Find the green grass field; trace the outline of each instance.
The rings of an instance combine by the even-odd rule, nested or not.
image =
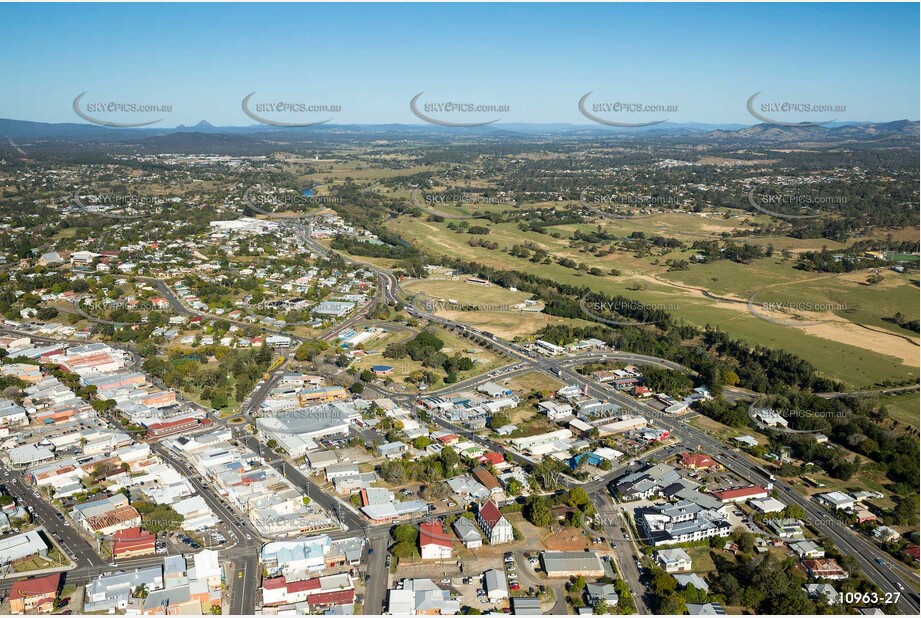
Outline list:
[[[879,398],[881,402],[885,405],[891,417],[896,420],[911,426],[917,429],[921,428],[921,413],[919,413],[919,405],[921,405],[921,394],[915,392],[902,395],[893,395]]]
[[[645,303],[661,305],[679,317],[700,327],[710,324],[751,343],[787,350],[812,363],[824,374],[857,389],[869,387],[887,379],[900,380],[918,379],[917,353],[909,332],[882,321],[899,307],[910,318],[918,303],[910,300],[913,288],[908,276],[886,273],[884,283],[872,287],[861,284],[866,274],[836,277],[794,270],[793,263],[774,258],[759,260],[751,266],[727,262],[693,265],[688,271],[666,272],[664,265],[652,263],[656,260],[617,253],[601,259],[568,247],[568,240],[534,232],[523,233],[511,223],[494,226],[487,238],[500,244],[496,251],[466,244],[472,236],[446,230],[446,224],[405,217],[390,224],[392,229],[430,252],[457,256],[500,269],[523,270],[564,283],[622,295]],[[825,325],[809,331],[766,321],[749,313],[744,301],[751,293],[758,292],[757,302],[801,302],[805,298],[814,303],[833,303],[847,308],[832,315],[856,325]],[[566,256],[604,269],[619,268],[622,276],[592,276],[554,263],[542,264],[509,255],[500,249],[530,240],[557,256]],[[708,298],[697,287],[743,301],[736,304]],[[770,287],[780,282],[791,285]],[[671,216],[691,219],[687,215]]]

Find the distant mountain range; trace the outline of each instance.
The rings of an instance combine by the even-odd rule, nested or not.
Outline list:
[[[358,137],[362,135],[381,137],[437,136],[443,138],[453,136],[496,138],[516,136],[530,138],[545,136],[599,138],[610,135],[652,138],[679,138],[726,141],[783,142],[829,142],[889,139],[918,139],[920,122],[905,120],[886,122],[836,122],[820,126],[804,125],[784,126],[768,124],[746,125],[741,124],[663,123],[646,127],[630,128],[615,128],[590,124],[528,124],[522,123],[496,124],[470,128],[454,128],[431,125],[388,124],[322,125],[288,128],[263,125],[217,127],[204,120],[193,126],[128,128],[110,128],[89,124],[67,123],[46,123],[6,119],[0,119],[0,135],[3,139],[102,142],[145,145],[155,148],[205,149],[210,145],[256,146],[263,142],[279,142],[321,139],[327,137]]]

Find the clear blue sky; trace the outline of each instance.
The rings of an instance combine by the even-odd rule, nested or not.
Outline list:
[[[221,125],[253,125],[240,109],[242,96],[257,90],[256,100],[342,105],[335,123],[420,123],[409,111],[409,99],[424,89],[426,99],[509,105],[512,111],[500,115],[503,122],[561,122],[587,124],[576,107],[581,95],[594,90],[593,100],[677,105],[680,111],[664,115],[673,121],[756,123],[744,108],[747,97],[760,90],[767,101],[813,102],[847,106],[846,113],[830,114],[840,121],[919,119],[919,6],[915,4],[859,4],[320,4],[0,5],[0,52],[3,62],[0,117],[51,122],[82,122],[70,108],[75,95],[88,90],[87,100],[172,104],[161,126],[195,123],[202,119]]]

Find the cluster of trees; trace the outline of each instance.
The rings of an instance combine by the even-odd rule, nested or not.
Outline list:
[[[333,238],[330,245],[332,249],[359,256],[402,260],[418,256],[418,250],[401,240],[397,241],[397,244],[390,244],[381,239],[384,244],[374,243],[344,235],[338,235]]]
[[[297,361],[303,362],[314,360],[318,355],[329,348],[329,344],[325,341],[321,339],[314,339],[303,342],[296,350],[294,356]]]
[[[417,527],[411,524],[402,524],[395,527],[391,530],[391,536],[394,542],[389,549],[389,553],[401,560],[410,559],[421,557],[418,549],[419,531]]]
[[[485,249],[494,250],[499,250],[499,243],[494,241],[490,241],[482,238],[470,238],[467,244],[472,247],[480,247]]]
[[[211,406],[217,410],[229,406],[231,397],[237,402],[241,402],[248,396],[270,365],[273,354],[271,349],[264,345],[253,349],[232,349],[221,346],[210,346],[197,355],[184,355],[176,351],[172,352],[165,358],[161,356],[148,356],[143,363],[143,369],[160,380],[169,387],[186,392],[201,389],[201,398],[210,401]],[[208,359],[212,355],[217,361],[217,365],[209,364]],[[228,376],[233,376],[232,384]]]
[[[474,364],[471,358],[456,354],[449,356],[440,351],[444,346],[444,342],[435,334],[424,330],[407,343],[392,343],[388,345],[383,354],[387,358],[399,359],[407,356],[429,368],[442,368],[446,373],[445,383],[452,383],[457,381],[457,373],[461,371],[468,371],[473,368]]]
[[[525,518],[532,524],[539,527],[548,527],[552,522],[552,507],[563,505],[571,507],[575,510],[566,522],[567,525],[575,527],[582,525],[583,517],[592,517],[596,511],[586,491],[581,487],[576,487],[567,491],[548,496],[536,495],[528,497],[524,504],[522,512]]]
[[[664,392],[676,398],[682,398],[691,392],[694,387],[694,382],[690,377],[681,372],[651,365],[642,366],[643,384],[655,392]]]
[[[716,398],[710,400],[697,402],[695,405],[697,410],[706,416],[722,424],[735,428],[740,428],[753,427],[754,424],[748,412],[748,403],[744,401],[729,402],[722,398]]]
[[[892,490],[901,495],[913,494],[921,481],[921,453],[917,439],[894,430],[881,423],[888,415],[885,406],[870,398],[847,397],[828,400],[809,393],[791,392],[771,399],[769,405],[787,418],[792,429],[824,432],[834,444],[868,458],[893,481]],[[831,476],[847,479],[859,469],[859,463],[847,461],[843,452],[838,449],[828,449],[815,443],[810,436],[773,432],[772,441],[791,447],[803,460],[820,464]]]
[[[696,241],[692,244],[692,248],[704,257],[706,262],[712,262],[724,259],[744,264],[749,264],[758,259],[770,257],[775,253],[772,245],[765,247],[744,243],[740,244],[730,241],[722,244],[717,240],[712,241]]]
[[[458,454],[451,447],[445,447],[439,454],[421,458],[412,461],[401,459],[390,460],[383,463],[378,467],[378,473],[385,482],[395,485],[402,485],[414,481],[424,483],[435,483],[459,474],[465,468]]]

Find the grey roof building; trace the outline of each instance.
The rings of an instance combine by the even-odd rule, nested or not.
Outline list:
[[[719,603],[713,602],[714,603],[698,604],[687,604],[687,608],[689,615],[725,615],[726,613],[724,608]]]
[[[542,613],[539,599],[532,597],[516,597],[511,599],[512,613],[515,615],[541,615]]]
[[[458,517],[452,525],[458,537],[468,549],[473,549],[482,546],[483,537],[472,518]]]
[[[549,577],[565,577],[582,575],[599,577],[604,575],[604,568],[600,558],[595,551],[545,551],[541,553],[541,558],[545,571]]]

